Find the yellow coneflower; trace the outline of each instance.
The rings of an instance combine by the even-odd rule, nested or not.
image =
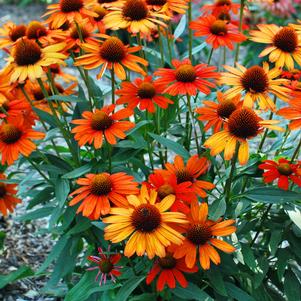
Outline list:
[[[9,23],[4,24],[2,28],[0,28],[0,49],[3,48],[12,46],[18,39],[25,36],[27,27],[23,24],[21,24],[17,25],[11,22],[7,22]]]

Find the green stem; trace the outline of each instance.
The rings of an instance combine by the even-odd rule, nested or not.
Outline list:
[[[162,67],[164,67],[165,62],[164,55],[163,45],[162,38],[161,30],[159,25],[158,25],[159,41],[159,45],[161,60]]]
[[[210,64],[214,49],[212,48],[211,47],[211,51],[210,51],[207,63],[208,66]]]
[[[40,170],[36,164],[28,157],[24,157],[40,175],[44,178],[47,182],[48,183],[52,186],[54,186],[54,184],[49,180],[45,174],[41,171]]]
[[[112,93],[112,104],[115,104],[115,76],[114,69],[112,66],[111,73],[111,77]]]
[[[239,27],[239,31],[242,32],[243,17],[243,13],[245,4],[245,0],[241,0],[240,3],[240,12]],[[240,43],[238,43],[236,48],[236,52],[235,56],[234,67],[237,61],[238,63],[239,55],[240,47]]]
[[[193,62],[192,49],[193,43],[193,39],[192,30],[189,26],[189,58],[191,62],[192,64]],[[188,24],[190,24],[192,20],[192,1],[189,1],[188,12]]]
[[[299,142],[299,143],[291,159],[291,163],[296,159],[299,153],[301,146],[301,138]]]
[[[225,191],[225,199],[227,205],[230,200],[231,188],[234,174],[235,170],[236,162],[237,162],[238,154],[239,144],[237,144],[236,147],[234,155],[231,162],[231,168],[230,172],[229,177],[226,182]]]

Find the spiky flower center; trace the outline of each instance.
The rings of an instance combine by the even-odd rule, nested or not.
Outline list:
[[[14,59],[17,65],[22,66],[33,65],[38,62],[41,58],[42,53],[40,48],[37,43],[31,40],[23,39],[21,39],[16,43],[13,54]]]
[[[112,270],[114,267],[114,266],[110,260],[108,259],[104,259],[99,262],[99,268],[101,272],[105,274],[109,274]]]
[[[173,188],[172,186],[168,184],[163,184],[165,185],[160,186],[157,192],[158,192],[158,195],[161,200],[165,198],[165,197],[175,193]]]
[[[273,39],[273,42],[275,46],[285,52],[290,53],[294,52],[298,46],[298,36],[296,32],[293,28],[286,26],[288,27],[284,27],[277,32]]]
[[[239,138],[243,139],[247,139],[251,138],[255,136],[259,133],[260,126],[259,123],[259,119],[258,117],[251,109],[247,108],[241,108],[243,109],[238,109],[233,112],[230,116],[228,122],[228,126],[230,133]]]
[[[49,66],[50,72],[51,70],[51,73],[55,74],[59,74],[61,70],[59,65],[57,64],[53,64]]]
[[[98,2],[99,4],[110,3],[117,1],[115,0],[98,0]]]
[[[0,183],[0,198],[3,198],[6,194],[6,188],[4,183]]]
[[[119,62],[123,60],[125,58],[126,54],[125,46],[124,45],[120,39],[116,37],[109,37],[102,45],[100,51],[100,56],[104,59],[109,62]]]
[[[231,0],[217,0],[216,3],[217,6],[226,6],[224,5],[229,6],[231,5]]]
[[[192,65],[188,64],[183,64],[178,67],[175,72],[175,76],[177,81],[186,83],[190,82],[194,82],[197,76],[196,77],[196,72],[194,67]]]
[[[203,245],[205,244],[211,239],[212,235],[210,228],[208,226],[201,224],[195,224],[190,227],[187,232],[187,239],[191,242],[196,245]]]
[[[148,15],[148,9],[146,4],[144,0],[127,0],[123,7],[122,13],[125,18],[131,21],[137,21],[145,19]]]
[[[138,89],[138,94],[139,98],[144,99],[149,99],[153,98],[156,94],[156,90],[153,84],[149,82],[142,82]]]
[[[92,194],[97,195],[106,195],[111,192],[112,188],[112,182],[109,175],[104,173],[100,173],[95,175],[92,181],[91,188],[91,190]]]
[[[193,182],[193,176],[185,169],[181,169],[183,170],[178,170],[176,173],[177,182],[178,184],[189,181],[192,182]]]
[[[232,113],[236,110],[236,105],[231,101],[224,100],[224,101],[219,104],[217,108],[217,113],[219,116],[220,117],[224,119],[227,118],[229,118]]]
[[[225,11],[223,11],[218,15],[217,19],[225,21],[228,23],[231,21],[231,17],[229,13]]]
[[[210,32],[215,35],[222,36],[226,35],[227,33],[227,25],[225,21],[221,20],[217,20],[213,22],[213,23],[210,27]]]
[[[293,171],[289,163],[280,163],[277,167],[277,169],[281,175],[283,175],[287,176],[291,175]]]
[[[95,17],[94,16],[94,20],[98,22],[102,20],[107,13],[107,11],[104,7],[99,4],[94,7],[94,12],[99,16]]]
[[[108,128],[111,127],[114,122],[112,118],[106,113],[102,111],[98,111],[98,112],[93,113],[91,122],[91,126],[94,130],[99,131],[103,131]]]
[[[7,123],[2,126],[0,132],[0,140],[5,143],[8,144],[12,144],[16,142],[20,139],[22,135],[22,131],[14,125],[12,124]]]
[[[262,67],[258,66],[253,66],[246,70],[241,79],[241,83],[245,90],[252,93],[262,93],[266,91],[269,87],[269,81],[268,76],[264,69]]]
[[[26,35],[26,30],[27,30],[26,26],[22,24],[23,25],[18,25],[12,28],[11,29],[9,33],[9,38],[10,36],[11,41],[15,42],[16,41],[20,38]]]
[[[62,12],[66,13],[75,12],[79,11],[82,7],[83,9],[84,4],[83,0],[61,0],[60,3],[60,7]]]
[[[165,257],[161,258],[158,259],[158,263],[161,268],[164,269],[172,269],[176,266],[177,262],[177,260],[171,255],[173,254],[167,253]]]
[[[168,0],[146,0],[146,2],[148,5],[161,6],[165,5],[167,1]]]
[[[27,28],[26,34],[29,39],[39,39],[39,38],[47,35],[47,30],[45,26],[39,22],[37,21],[34,21],[30,22]]]
[[[45,97],[43,93],[43,92],[40,87],[37,86],[37,88],[36,86],[33,90],[32,88],[32,92],[34,99],[34,100],[39,101],[44,99]]]
[[[135,228],[137,231],[150,233],[151,232],[152,232],[160,226],[161,222],[161,216],[160,212],[154,205],[148,204],[142,204],[136,208],[132,214],[132,224]]]

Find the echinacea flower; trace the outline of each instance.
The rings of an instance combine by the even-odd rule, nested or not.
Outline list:
[[[259,30],[253,30],[249,32],[251,36],[250,40],[260,43],[269,44],[267,48],[262,51],[259,56],[262,57],[269,55],[269,61],[273,63],[278,67],[282,67],[286,66],[289,70],[294,68],[294,59],[300,67],[301,65],[301,36],[292,26],[280,27],[274,24],[261,24],[257,26]]]
[[[68,73],[64,72],[59,64],[52,64],[46,68],[50,71],[50,72],[53,79],[57,79],[55,78],[57,77],[62,80],[66,82],[67,83],[73,82],[77,82],[77,78],[75,76]]]
[[[155,113],[155,104],[164,109],[166,109],[169,104],[173,104],[173,101],[167,98],[163,94],[163,90],[162,86],[157,84],[156,81],[153,81],[151,76],[148,76],[143,79],[137,78],[132,82],[123,81],[121,84],[121,89],[117,90],[116,94],[120,96],[116,103],[119,104],[128,104],[128,108],[133,109],[139,106],[139,110],[146,110],[151,113]]]
[[[5,48],[9,48],[19,39],[25,36],[26,34],[27,27],[23,24],[21,24],[17,25],[11,22],[7,22],[9,23],[4,24],[2,28],[0,28],[0,49]]]
[[[194,273],[198,271],[197,265],[191,268],[187,267],[184,258],[178,259],[174,258],[171,252],[167,252],[165,257],[156,259],[154,264],[152,268],[149,272],[146,278],[146,282],[148,285],[153,282],[156,277],[158,276],[156,287],[156,291],[162,291],[166,285],[171,289],[175,289],[177,281],[181,287],[185,288],[189,285],[183,273]]]
[[[106,32],[106,28],[103,20],[106,15],[108,14],[108,10],[102,5],[98,3],[96,3],[93,8],[93,12],[97,14],[97,16],[89,18],[91,24],[92,24],[98,28],[99,33],[103,34]]]
[[[227,72],[222,72],[220,80],[220,84],[228,85],[233,87],[225,91],[224,95],[226,99],[231,99],[244,92],[244,101],[243,105],[252,108],[255,102],[257,101],[261,109],[269,109],[273,111],[276,109],[275,105],[269,94],[273,94],[286,102],[289,98],[289,94],[290,90],[286,86],[282,86],[289,82],[285,79],[278,78],[281,73],[281,69],[277,68],[269,69],[268,63],[264,62],[262,67],[257,65],[247,68],[237,63],[237,69],[230,66],[224,66]]]
[[[157,83],[165,87],[164,92],[169,94],[173,96],[178,95],[195,95],[199,91],[205,94],[209,94],[211,90],[209,89],[215,87],[215,84],[207,80],[213,80],[219,78],[219,73],[215,72],[216,67],[210,66],[210,67],[205,64],[199,64],[194,67],[189,59],[184,59],[182,62],[173,58],[172,63],[174,69],[163,68],[159,68],[154,74],[155,76],[159,76],[160,78],[156,80]]]
[[[124,80],[126,79],[126,73],[124,67],[128,68],[128,69],[139,73],[143,75],[146,75],[145,71],[138,64],[145,66],[149,65],[147,61],[137,56],[132,54],[133,53],[138,51],[142,48],[138,46],[132,47],[125,46],[119,38],[112,36],[101,35],[106,38],[106,39],[97,43],[84,43],[80,46],[87,53],[77,58],[76,59],[75,66],[82,66],[86,69],[93,69],[97,68],[101,66],[101,69],[97,77],[98,79],[102,77],[107,68],[111,70],[112,69],[119,79]]]
[[[48,23],[51,23],[51,27],[56,29],[61,27],[64,23],[68,22],[72,23],[75,22],[79,22],[83,19],[90,16],[97,17],[97,15],[93,12],[92,8],[94,4],[92,0],[61,0],[56,4],[51,4],[47,6],[47,11],[43,16],[43,17],[47,16],[49,18],[45,21]]]
[[[117,143],[116,138],[123,139],[126,137],[125,131],[132,129],[135,125],[135,124],[129,121],[120,121],[123,119],[127,118],[133,114],[133,111],[128,109],[122,109],[114,113],[115,105],[108,105],[101,109],[97,109],[93,112],[85,111],[82,115],[83,119],[72,120],[72,123],[78,125],[72,129],[72,133],[75,133],[75,140],[77,140],[79,145],[82,146],[86,144],[94,145],[95,148],[98,149],[102,147],[103,141],[103,136],[105,136],[107,142],[112,145]]]
[[[120,242],[130,237],[126,244],[124,251],[124,256],[131,257],[135,252],[138,256],[142,256],[146,253],[150,260],[156,255],[160,257],[166,257],[166,252],[165,248],[173,243],[177,245],[181,244],[184,237],[179,232],[174,229],[173,224],[181,225],[187,223],[185,215],[179,212],[172,212],[166,211],[171,207],[175,200],[174,195],[169,195],[159,202],[157,199],[157,193],[154,189],[149,191],[144,184],[141,189],[140,195],[134,195],[126,197],[129,203],[128,208],[115,207],[111,209],[110,216],[103,219],[103,223],[108,224],[104,230],[104,238],[114,243]]]
[[[178,259],[184,257],[185,257],[185,262],[188,268],[195,266],[197,257],[198,256],[201,267],[205,270],[210,269],[210,261],[217,265],[221,262],[220,256],[214,247],[215,247],[227,253],[231,253],[235,251],[234,247],[228,243],[220,239],[216,238],[216,236],[227,236],[235,232],[237,228],[232,225],[236,222],[233,219],[221,221],[213,221],[208,219],[208,207],[207,203],[202,203],[200,204],[196,201],[191,204],[191,213],[189,217],[189,223],[187,226],[185,239],[182,245],[176,248],[173,256]]]
[[[253,138],[260,134],[264,128],[268,128],[274,130],[283,131],[283,128],[275,125],[280,122],[277,120],[263,120],[251,109],[246,107],[242,107],[234,111],[230,116],[227,121],[227,127],[223,130],[219,132],[214,134],[209,138],[205,141],[204,146],[211,149],[210,155],[214,156],[220,153],[224,150],[224,156],[225,160],[231,160],[235,152],[237,143],[239,144],[238,159],[241,165],[246,164],[249,158],[249,149],[248,140]]]
[[[263,177],[265,183],[270,183],[278,179],[278,187],[284,190],[288,190],[290,181],[301,187],[301,162],[294,164],[288,160],[284,158],[280,158],[277,162],[273,160],[266,160],[258,166],[260,169],[264,170]]]
[[[15,184],[9,184],[2,182],[0,182],[0,209],[1,213],[5,216],[7,216],[8,212],[13,212],[17,204],[21,203],[20,199],[16,197],[17,190],[16,189],[17,185]],[[0,178],[0,179],[5,181],[6,177],[5,175],[1,173]]]
[[[121,254],[119,253],[108,255],[106,255],[101,247],[100,248],[99,246],[98,251],[99,256],[88,256],[88,260],[97,264],[98,265],[90,268],[87,268],[87,271],[97,270],[98,268],[98,272],[95,280],[98,281],[100,275],[100,278],[99,285],[106,284],[107,281],[110,276],[112,282],[116,281],[115,277],[117,277],[121,275],[120,269],[123,267],[117,265],[121,258]],[[108,248],[108,254],[110,251],[110,245]]]
[[[111,203],[115,205],[124,207],[128,204],[125,196],[139,193],[137,188],[138,184],[134,182],[134,178],[122,172],[112,174],[107,173],[87,174],[84,178],[80,178],[75,182],[81,186],[69,195],[72,196],[77,195],[70,201],[69,206],[73,206],[81,202],[82,202],[77,210],[77,213],[82,212],[82,215],[94,220],[99,219],[101,215],[105,215],[109,213],[111,208]]]
[[[229,118],[234,111],[241,106],[242,102],[240,100],[242,96],[238,95],[232,99],[225,99],[223,93],[219,92],[217,94],[217,99],[218,103],[211,101],[205,100],[202,102],[204,106],[195,109],[195,112],[200,115],[196,118],[201,121],[207,121],[203,131],[208,131],[213,126],[213,133],[219,132],[222,127],[226,125],[225,120]]]
[[[286,119],[290,120],[289,127],[292,130],[296,130],[301,128],[301,97],[299,98],[295,98],[289,101],[289,107],[284,107],[277,111],[277,115],[279,115]]]
[[[182,156],[176,155],[174,159],[174,163],[166,163],[165,166],[166,170],[157,170],[165,176],[169,176],[173,174],[176,176],[177,182],[178,184],[186,182],[190,182],[192,185],[191,187],[195,194],[203,198],[207,196],[206,190],[212,190],[215,186],[214,184],[207,181],[201,180],[199,178],[200,176],[205,174],[209,167],[209,161],[204,157],[198,157],[198,155],[194,155],[190,157],[185,165]],[[192,195],[190,201],[197,199],[195,195]]]
[[[66,57],[61,51],[66,47],[65,43],[61,43],[55,44],[42,48],[34,41],[30,40],[26,38],[20,38],[15,44],[12,49],[11,56],[9,59],[10,63],[7,68],[9,69],[11,74],[10,79],[11,83],[18,82],[22,83],[27,79],[33,81],[36,79],[41,78],[45,73],[42,67],[48,66],[52,64],[64,64],[64,60]]]
[[[230,0],[215,0],[214,4],[209,4],[203,5],[202,9],[201,9],[206,15],[209,14],[215,15],[221,11],[231,11],[235,14],[237,14],[239,12],[240,4],[234,3]]]
[[[22,118],[15,118],[8,121],[10,122],[3,122],[0,126],[0,151],[2,159],[1,160],[2,166],[6,163],[11,166],[18,158],[20,153],[27,158],[36,148],[36,145],[31,140],[39,140],[44,138],[45,134],[34,130],[30,127],[24,125]]]
[[[222,20],[218,19],[215,16],[211,15],[210,16],[206,16],[198,18],[197,20],[190,23],[190,28],[195,31],[193,36],[205,36],[207,44],[211,44],[214,49],[221,47],[227,47],[231,50],[235,49],[233,43],[240,43],[246,40],[246,38],[243,34],[239,32],[238,27],[232,24]]]
[[[149,34],[154,27],[155,29],[158,25],[165,26],[167,25],[159,19],[169,19],[169,17],[165,15],[160,12],[156,12],[149,9],[145,0],[125,0],[123,1],[119,1],[123,4],[121,6],[111,7],[107,9],[112,10],[104,17],[104,21],[106,28],[115,30],[118,29],[127,29],[131,33],[138,33]]]
[[[31,106],[30,105],[26,100],[22,99],[15,99],[11,98],[13,99],[7,99],[4,103],[0,103],[0,107],[2,107],[4,112],[2,113],[1,111],[0,116],[0,118],[24,118],[24,122],[28,122],[32,124],[33,126],[34,122],[34,118],[28,118],[29,116],[34,117]]]
[[[188,7],[187,2],[189,1],[185,0],[146,0],[146,5],[147,3],[148,7],[155,11],[158,11],[163,12],[169,16],[171,16],[175,13],[180,14],[185,14],[186,11]]]
[[[175,174],[171,174],[171,175],[167,177],[163,175],[160,171],[156,171],[156,172],[150,175],[148,181],[149,186],[150,184],[150,189],[154,189],[157,191],[159,200],[163,200],[166,196],[173,195],[175,196],[175,201],[171,207],[171,211],[187,213],[189,212],[189,207],[184,203],[190,203],[191,199],[195,198],[195,194],[192,188],[191,189],[192,183],[188,181],[180,183],[177,183],[177,178]]]

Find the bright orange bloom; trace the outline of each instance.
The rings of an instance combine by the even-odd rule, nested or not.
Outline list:
[[[47,67],[50,71],[53,78],[59,77],[59,78],[67,83],[73,82],[77,82],[77,78],[74,76],[70,74],[66,73],[62,70],[60,65],[58,64],[53,64]]]
[[[282,67],[286,66],[289,70],[294,69],[294,59],[300,67],[301,65],[301,34],[297,32],[293,26],[280,27],[274,24],[261,24],[257,26],[259,30],[250,31],[251,40],[259,43],[270,44],[267,48],[261,52],[259,56],[261,57],[269,55],[269,61],[276,64],[276,67]]]
[[[289,126],[290,129],[292,130],[296,130],[301,128],[301,92],[300,94],[300,98],[296,98],[291,100],[289,103],[289,107],[281,108],[281,109],[277,111],[277,114],[285,118],[286,119],[291,120]]]
[[[261,164],[258,167],[263,170],[267,170],[263,173],[264,183],[270,183],[277,179],[278,179],[278,187],[284,190],[288,190],[289,186],[289,181],[291,181],[300,187],[301,187],[301,162],[295,164],[289,163],[291,162],[284,158],[279,158],[278,162],[271,160],[266,160]]]
[[[94,1],[88,0],[61,0],[56,4],[52,4],[47,7],[48,11],[42,16],[50,16],[45,22],[50,23],[52,28],[60,28],[64,23],[68,22],[73,23],[74,21],[78,23],[83,19],[90,16],[97,17],[97,15],[92,10],[93,4],[94,6]]]
[[[93,112],[85,111],[82,115],[83,119],[72,120],[72,124],[77,124],[77,126],[72,129],[72,133],[75,133],[75,140],[77,140],[79,145],[82,146],[86,144],[94,145],[95,148],[98,149],[102,147],[103,141],[103,137],[104,135],[108,143],[113,145],[117,143],[116,138],[124,139],[126,136],[125,131],[129,130],[135,126],[135,124],[129,121],[119,121],[126,118],[127,118],[133,114],[133,111],[128,109],[122,109],[114,113],[115,105],[104,106],[102,109],[97,109]]]
[[[181,14],[185,14],[186,11],[188,7],[187,4],[188,0],[146,0],[146,5],[147,3],[148,7],[155,11],[158,11],[163,12],[169,16],[173,16],[174,13]]]
[[[19,39],[25,36],[26,34],[27,27],[23,24],[17,25],[11,22],[7,22],[9,23],[4,24],[2,28],[0,28],[0,49],[5,48],[9,48]]]
[[[176,288],[176,282],[180,283],[180,286],[185,288],[189,285],[183,274],[183,273],[194,273],[198,271],[197,265],[191,268],[187,267],[183,258],[177,259],[173,257],[172,253],[167,252],[166,256],[162,258],[157,259],[154,264],[152,268],[149,272],[146,278],[146,282],[148,285],[153,282],[156,277],[158,276],[156,287],[156,290],[160,292],[164,289],[165,285],[172,289]]]
[[[168,21],[169,17],[162,13],[153,11],[148,8],[147,3],[143,0],[123,0],[125,1],[120,1],[121,5],[113,7],[113,6],[108,8],[109,12],[104,18],[104,21],[106,28],[115,30],[120,29],[127,29],[131,33],[138,33],[149,34],[154,27],[155,29],[158,25],[165,26],[167,25],[159,19],[164,19]]]
[[[100,33],[104,34],[106,32],[106,28],[103,20],[106,15],[108,14],[108,10],[102,4],[96,3],[93,8],[93,12],[97,14],[97,16],[95,17],[90,17],[89,19],[91,24],[97,27],[99,32]]]
[[[148,76],[143,79],[137,78],[132,82],[127,82],[125,81],[121,83],[121,89],[116,91],[116,94],[120,96],[116,103],[119,104],[128,104],[128,108],[133,109],[139,106],[139,110],[147,110],[148,112],[155,113],[155,104],[164,109],[166,109],[169,104],[173,104],[173,101],[167,98],[162,95],[164,88],[156,83],[156,81],[153,81],[151,76]]]
[[[214,189],[215,185],[207,181],[197,179],[201,176],[205,174],[209,167],[209,162],[206,157],[199,158],[197,154],[189,158],[185,166],[182,156],[176,155],[174,160],[174,164],[170,163],[166,163],[165,166],[166,170],[158,170],[165,176],[169,176],[174,174],[176,176],[178,184],[185,182],[189,182],[193,185],[191,187],[195,194],[196,194],[202,198],[206,198],[207,194],[204,189],[209,190]],[[188,200],[190,204],[190,202],[197,199],[195,195],[192,195],[190,200]]]
[[[268,128],[274,130],[283,131],[283,128],[275,125],[280,122],[277,120],[263,120],[251,109],[246,107],[242,107],[234,111],[230,116],[227,121],[228,125],[225,129],[219,132],[214,134],[209,138],[205,141],[204,146],[211,149],[210,155],[214,156],[220,153],[224,150],[224,156],[225,160],[231,160],[235,152],[237,143],[239,143],[238,159],[241,165],[246,164],[249,158],[249,146],[247,140],[255,137],[260,134],[263,130],[263,128]]]
[[[190,28],[195,30],[194,36],[206,36],[206,43],[211,44],[214,49],[224,46],[232,50],[234,49],[233,43],[240,43],[246,40],[245,36],[239,32],[238,27],[232,24],[222,20],[218,19],[215,16],[211,15],[209,16],[205,16],[198,19],[190,23]]]
[[[9,212],[13,212],[15,207],[18,203],[22,203],[20,199],[16,197],[17,190],[16,189],[17,185],[15,184],[7,184],[3,182],[0,182],[0,210],[5,217]],[[0,179],[5,181],[6,177],[4,174],[0,174]]]
[[[3,122],[0,126],[0,151],[2,159],[2,165],[6,163],[11,166],[18,158],[20,153],[21,154],[27,157],[36,149],[36,145],[31,141],[32,139],[39,140],[45,137],[45,133],[38,132],[29,127],[26,127],[23,123],[22,117],[16,119],[12,119],[7,122]]]
[[[216,67],[209,67],[205,64],[199,64],[195,66],[192,65],[189,59],[185,59],[181,62],[177,59],[172,60],[172,64],[175,69],[160,68],[153,74],[160,77],[156,82],[165,87],[164,92],[174,96],[179,94],[184,95],[188,94],[191,95],[195,95],[199,91],[205,94],[209,94],[211,92],[209,88],[214,88],[215,84],[205,79],[215,79],[219,78],[219,73],[215,72]]]
[[[81,46],[87,54],[81,56],[76,59],[75,66],[82,66],[86,69],[94,69],[101,66],[101,70],[97,77],[98,79],[102,77],[107,68],[109,69],[113,69],[118,78],[122,80],[126,80],[126,75],[124,67],[141,74],[146,75],[145,71],[138,64],[145,66],[149,65],[147,61],[139,57],[131,54],[138,51],[142,48],[138,46],[132,47],[125,46],[122,41],[118,38],[113,36],[101,35],[101,36],[107,38],[103,41],[99,41],[98,43],[83,43]]]
[[[231,253],[235,251],[235,247],[224,241],[216,238],[213,236],[228,236],[236,231],[236,227],[231,225],[235,223],[235,220],[213,221],[208,219],[208,207],[207,203],[202,203],[200,204],[196,201],[191,204],[191,213],[188,217],[189,223],[186,230],[186,237],[182,245],[176,249],[173,256],[176,258],[180,258],[185,257],[185,262],[188,268],[192,268],[196,264],[197,250],[201,267],[207,271],[210,267],[210,261],[217,265],[221,262],[219,254],[214,247],[215,247],[227,253]]]
[[[208,131],[213,126],[213,133],[219,132],[222,126],[226,126],[225,120],[228,119],[233,112],[242,105],[242,101],[240,101],[241,96],[239,95],[234,98],[230,100],[224,98],[223,93],[217,91],[217,99],[218,103],[211,101],[203,101],[204,106],[199,108],[195,109],[195,112],[201,115],[196,118],[201,121],[208,121],[204,128],[205,131]]]
[[[171,174],[169,177],[164,177],[160,171],[157,171],[149,176],[149,181],[150,189],[154,189],[157,191],[159,200],[163,200],[168,195],[175,195],[175,201],[171,207],[171,211],[179,211],[185,213],[189,213],[189,207],[184,203],[190,203],[191,199],[195,199],[195,194],[192,188],[192,182],[188,181],[180,183],[177,183],[177,178],[175,174]]]
[[[203,5],[202,10],[203,10],[205,14],[211,14],[215,15],[220,12],[223,11],[231,11],[235,14],[237,14],[239,12],[240,4],[234,3],[230,0],[215,0],[215,4]]]
[[[85,178],[79,178],[76,183],[82,187],[80,187],[69,195],[72,196],[77,195],[70,201],[69,206],[73,206],[82,201],[81,205],[77,208],[77,213],[82,212],[82,215],[94,220],[99,219],[101,215],[105,215],[109,213],[111,208],[111,203],[120,207],[126,207],[128,203],[125,196],[139,193],[138,187],[138,183],[134,182],[134,178],[122,172],[113,174],[106,173],[90,174],[85,175]]]

